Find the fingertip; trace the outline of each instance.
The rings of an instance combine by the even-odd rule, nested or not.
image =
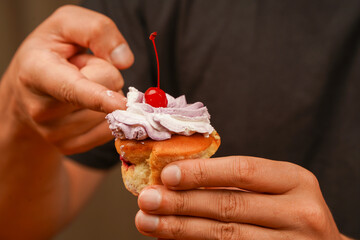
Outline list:
[[[111,52],[110,57],[111,62],[118,68],[121,69],[125,69],[130,67],[134,62],[134,56],[130,48],[127,43],[122,43],[119,45]]]
[[[139,231],[148,232],[154,232],[157,228],[159,224],[160,220],[159,216],[146,214],[146,213],[141,210],[139,210],[136,215],[135,218],[135,224],[137,228]]]
[[[135,224],[138,230],[139,229],[140,231],[139,224],[139,218],[140,218],[142,214],[142,210],[140,210],[136,213],[135,218]]]
[[[160,207],[162,200],[162,196],[159,190],[152,188],[148,188],[140,192],[138,199],[138,205],[140,208],[141,209],[147,211],[152,211],[156,210]]]
[[[125,110],[127,101],[126,97],[119,93],[111,90],[106,90],[104,96],[103,100],[103,105],[101,110],[105,112],[106,113],[110,113],[116,110]]]
[[[165,186],[174,187],[178,186],[180,184],[181,178],[181,171],[179,167],[177,165],[173,164],[174,165],[167,166],[162,170],[161,175],[162,182],[163,182]]]

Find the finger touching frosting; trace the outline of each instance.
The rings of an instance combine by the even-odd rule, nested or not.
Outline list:
[[[185,96],[182,96],[175,98],[168,94],[166,94],[168,104],[166,108],[158,107],[160,108],[153,107],[145,102],[144,94],[133,87],[130,87],[127,96],[127,110],[117,110],[107,115],[106,118],[109,122],[109,126],[116,138],[123,139],[143,140],[149,137],[154,140],[163,140],[171,138],[171,134],[176,134],[189,136],[197,132],[202,134],[207,137],[212,133],[214,129],[210,123],[210,115],[206,107],[201,102],[197,102],[192,104],[187,103]]]

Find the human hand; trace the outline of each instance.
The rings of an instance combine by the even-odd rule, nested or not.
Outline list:
[[[150,186],[141,192],[138,199],[140,209],[135,220],[138,230],[144,235],[167,239],[301,239],[347,239],[338,230],[331,214],[324,200],[316,177],[309,171],[295,164],[252,157],[233,156],[222,158],[205,160],[201,159],[180,161],[169,164],[162,172],[162,180],[165,186]],[[203,187],[207,189],[198,189]]]
[[[0,93],[1,110],[7,121],[23,131],[35,130],[42,138],[59,149],[63,154],[70,154],[84,151],[109,141],[112,137],[104,118],[106,112],[125,108],[126,99],[121,92],[123,81],[118,69],[126,69],[132,65],[134,57],[125,40],[113,22],[107,16],[76,6],[65,6],[60,8],[30,34],[20,47],[14,57],[1,82]],[[95,55],[84,53],[89,48]]]

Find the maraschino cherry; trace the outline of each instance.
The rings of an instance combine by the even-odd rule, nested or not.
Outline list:
[[[152,42],[154,47],[157,63],[157,68],[158,76],[157,83],[157,87],[150,87],[145,93],[145,102],[150,105],[157,108],[162,107],[167,107],[168,102],[164,91],[160,89],[160,76],[159,63],[157,51],[155,43],[155,38],[157,34],[157,32],[152,32],[149,38]]]

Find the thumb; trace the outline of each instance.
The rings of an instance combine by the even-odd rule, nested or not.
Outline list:
[[[72,43],[89,49],[93,52],[95,56],[102,58],[110,62],[119,69],[125,69],[130,67],[134,61],[134,56],[128,44],[118,29],[115,23],[111,19],[106,16],[91,10],[76,6],[71,5],[67,5],[58,9],[50,18],[50,29],[58,29],[57,34],[61,37],[60,42]],[[66,59],[72,56],[64,56]]]

